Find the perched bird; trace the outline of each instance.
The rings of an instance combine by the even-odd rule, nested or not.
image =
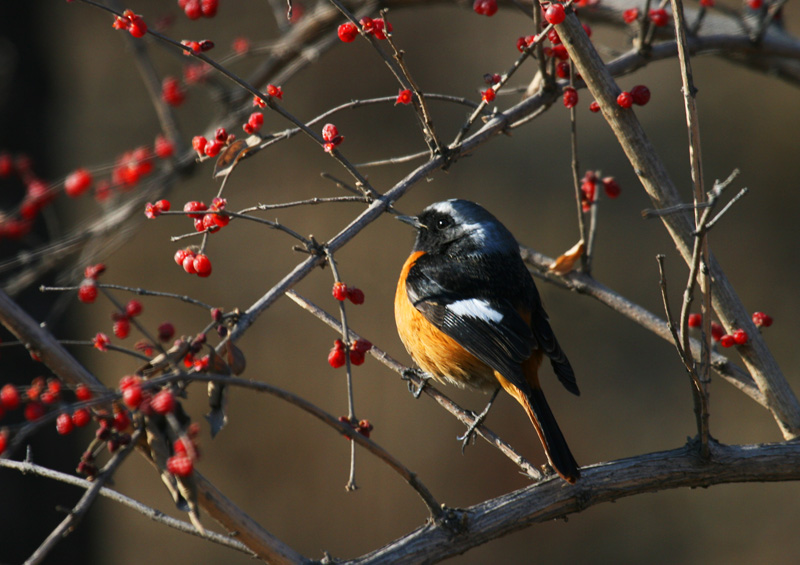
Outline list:
[[[524,408],[537,432],[551,465],[561,477],[570,483],[575,483],[581,473],[547,402],[538,380],[538,370],[544,356],[548,357],[556,375],[568,391],[579,394],[573,369],[555,337],[534,282],[520,256],[518,243],[507,228],[480,205],[462,199],[452,199],[427,206],[417,217],[401,216],[397,218],[417,228],[416,240],[411,254],[401,270],[395,297],[395,317],[400,338],[417,365],[438,381],[493,392],[492,401],[501,387]]]

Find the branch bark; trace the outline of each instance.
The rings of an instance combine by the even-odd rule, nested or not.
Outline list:
[[[620,90],[574,14],[570,13],[564,21],[556,27],[570,56],[594,97],[655,207],[659,209],[680,204],[682,200],[655,148],[650,141],[632,109],[622,109],[615,103]],[[747,345],[737,347],[743,361],[765,398],[768,406],[786,439],[791,439],[800,436],[800,404],[789,386],[778,365],[714,256],[710,254],[708,263],[713,307],[725,328],[730,331],[736,328],[744,329],[751,337]],[[673,213],[660,217],[686,263],[691,262],[694,234],[694,226],[687,213]]]
[[[537,523],[560,519],[602,503],[612,502],[633,495],[687,487],[693,488],[732,483],[800,480],[800,443],[788,443],[726,446],[712,442],[710,446],[710,459],[703,463],[694,444],[668,451],[658,452],[581,468],[581,481],[574,485],[567,485],[557,477],[507,494],[457,512],[463,529],[455,534],[435,524],[427,524],[378,550],[353,560],[339,562],[350,565],[434,563],[459,554],[486,542]]]

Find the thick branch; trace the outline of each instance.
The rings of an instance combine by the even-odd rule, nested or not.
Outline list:
[[[711,443],[711,460],[702,464],[694,446],[688,445],[675,450],[653,453],[582,468],[580,481],[575,485],[569,485],[556,478],[521,489],[463,510],[460,516],[464,530],[456,534],[434,524],[427,524],[374,552],[344,563],[362,565],[382,563],[404,564],[437,562],[504,535],[537,523],[563,518],[596,505],[639,494],[687,487],[692,488],[731,483],[791,481],[800,479],[800,444],[794,443],[730,446]]]
[[[570,56],[594,97],[631,163],[643,186],[657,209],[682,203],[678,192],[632,109],[622,109],[615,102],[620,91],[574,14],[570,14],[557,28]],[[745,330],[751,338],[747,345],[738,347],[738,351],[762,393],[784,436],[788,439],[800,436],[800,404],[785,379],[777,363],[715,258],[712,254],[709,258],[709,272],[713,282],[711,290],[714,308],[726,329],[740,328]],[[692,256],[694,225],[686,213],[676,213],[660,217],[685,261],[689,262]]]

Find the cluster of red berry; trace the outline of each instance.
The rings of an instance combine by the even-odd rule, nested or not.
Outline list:
[[[0,151],[0,179],[18,178],[25,185],[25,194],[15,214],[6,216],[0,216],[0,238],[18,239],[28,234],[32,228],[34,221],[45,207],[53,202],[61,188],[70,198],[77,198],[89,191],[95,181],[93,174],[87,168],[78,168],[67,176],[63,181],[49,184],[44,181],[35,173],[31,159],[24,155],[13,157],[8,153]],[[142,146],[120,156],[113,167],[110,180],[101,180],[95,184],[95,197],[100,203],[112,195],[112,187],[124,192],[132,189],[142,177],[150,174],[153,169],[153,156],[149,148]],[[163,136],[158,135],[155,146],[156,155],[162,158],[169,158],[173,152],[173,146]]]
[[[372,429],[373,431],[374,427],[369,421],[370,420],[363,419],[357,422],[351,419],[347,416],[340,416],[339,421],[344,424],[350,426],[355,429],[356,432],[369,439]]]
[[[192,40],[182,40],[181,44],[189,49],[189,51],[184,51],[184,55],[189,56],[193,54],[197,54],[209,51],[215,47],[214,41],[208,40],[202,40],[198,41]]]
[[[670,20],[670,15],[664,8],[656,8],[648,10],[647,19],[656,27],[664,27],[668,25]],[[622,16],[625,23],[631,24],[641,20],[641,12],[639,8],[632,8],[624,11]]]
[[[131,9],[126,9],[121,16],[116,16],[112,26],[115,30],[127,30],[133,37],[140,38],[144,36],[147,32],[147,26],[141,16],[136,14]]]
[[[749,341],[749,337],[746,331],[738,328],[728,335],[719,323],[711,321],[711,335],[714,341],[718,342],[723,347],[728,348],[737,345],[744,345]],[[752,314],[752,321],[757,328],[767,327],[771,326],[773,322],[773,318],[763,312],[758,311]],[[690,328],[700,328],[702,325],[702,314],[696,313],[689,315],[687,322]]]
[[[271,84],[268,84],[266,91],[269,98],[276,98],[282,101],[283,95],[282,87]],[[261,108],[265,108],[267,106],[267,102],[263,99],[261,97],[255,96],[253,101],[253,105]]]
[[[96,299],[98,291],[97,288],[97,279],[105,270],[105,265],[101,263],[86,267],[84,271],[84,279],[79,287],[78,294],[79,300],[84,303],[93,303]]]
[[[232,143],[236,138],[235,134],[228,134],[225,128],[220,127],[216,131],[214,137],[210,140],[201,135],[194,136],[192,140],[192,147],[197,153],[201,160],[206,157],[211,158],[217,157],[222,149]]]
[[[376,39],[385,40],[388,32],[390,34],[393,30],[391,23],[387,27],[383,18],[374,18],[365,17],[358,21],[362,30],[367,34],[373,35]],[[337,33],[341,41],[348,43],[354,41],[359,32],[358,26],[351,22],[346,22],[338,27]]]
[[[587,171],[581,181],[580,190],[581,188],[581,204],[583,212],[589,212],[592,204],[596,201],[598,184],[601,185],[607,197],[611,199],[617,198],[621,192],[621,188],[613,176],[607,176],[600,179],[595,171]]]
[[[188,18],[192,20],[198,19],[201,17],[212,18],[217,14],[219,0],[178,0],[178,5],[185,13]]]
[[[328,123],[322,129],[322,138],[324,142],[323,147],[326,152],[331,153],[335,147],[341,144],[345,137],[340,135],[337,128],[334,124]]]

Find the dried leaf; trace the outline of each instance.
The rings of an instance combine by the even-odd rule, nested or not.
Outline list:
[[[176,341],[174,345],[164,354],[160,354],[152,359],[136,371],[136,374],[145,377],[151,378],[158,375],[162,372],[171,370],[173,366],[181,362],[189,350],[190,344],[185,340],[181,339]]]
[[[550,271],[559,275],[564,275],[572,271],[577,260],[583,255],[585,247],[583,241],[581,240],[569,250],[560,256],[550,265],[549,270]]]
[[[213,174],[213,178],[228,175],[238,163],[242,159],[246,157],[260,141],[260,137],[252,136],[247,139],[238,139],[222,150],[216,162]]]
[[[238,376],[242,374],[246,367],[246,359],[242,351],[234,344],[229,340],[226,344],[226,354],[227,362],[233,375]]]

